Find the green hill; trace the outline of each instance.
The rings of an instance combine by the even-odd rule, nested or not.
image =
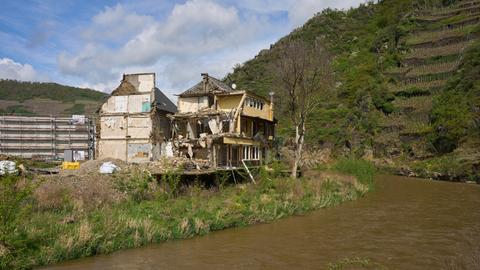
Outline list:
[[[48,115],[89,114],[94,114],[97,109],[104,101],[106,94],[95,90],[66,86],[55,83],[23,82],[12,80],[0,80],[0,113],[5,114],[30,115]]]
[[[285,44],[297,39],[309,42],[321,39],[334,57],[332,65],[336,75],[336,85],[334,97],[329,97],[311,114],[308,129],[308,142],[310,146],[323,146],[332,148],[337,155],[352,154],[359,156],[372,156],[380,163],[408,174],[450,179],[480,178],[480,112],[480,91],[479,87],[480,61],[480,4],[480,0],[454,1],[440,1],[384,0],[377,3],[369,3],[348,11],[326,10],[310,19],[307,23],[242,65],[237,65],[232,73],[226,76],[225,82],[235,83],[241,88],[252,89],[263,95],[275,89],[273,69],[279,52]],[[293,134],[285,112],[282,96],[277,96],[277,117],[279,121],[279,136],[286,138]]]

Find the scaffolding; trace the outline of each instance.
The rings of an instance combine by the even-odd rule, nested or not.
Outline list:
[[[0,116],[0,154],[31,159],[46,160],[63,160],[64,150],[72,150],[82,153],[86,159],[93,159],[95,155],[95,119],[81,116],[79,117],[33,116],[6,116]]]

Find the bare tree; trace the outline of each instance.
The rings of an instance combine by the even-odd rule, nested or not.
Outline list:
[[[294,159],[291,176],[293,178],[297,178],[297,172],[304,148],[306,131],[306,126],[309,114],[318,106],[323,97],[327,96],[333,84],[333,74],[330,65],[330,56],[324,47],[318,41],[311,45],[299,40],[293,40],[282,47],[279,54],[279,60],[275,66],[274,71],[277,78],[278,89],[286,100],[286,109],[295,130],[295,136],[293,145],[294,149]]]

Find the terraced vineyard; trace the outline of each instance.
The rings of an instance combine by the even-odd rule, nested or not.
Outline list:
[[[464,52],[474,42],[480,39],[480,1],[463,1],[446,8],[417,11],[413,17],[415,25],[400,43],[399,50],[403,52],[400,67],[387,70],[384,74],[390,79],[389,91],[396,97],[393,103],[395,109],[393,113],[381,117],[379,123],[382,130],[375,140],[377,149],[384,148],[391,153],[384,153],[390,156],[407,152],[410,157],[416,159],[422,159],[430,157],[426,137],[432,129],[429,117],[432,109],[432,99],[442,91],[448,81],[457,71]]]

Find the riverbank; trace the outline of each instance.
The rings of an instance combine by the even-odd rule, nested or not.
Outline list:
[[[460,158],[454,155],[447,155],[424,160],[411,161],[399,160],[401,161],[384,160],[374,160],[376,167],[388,173],[402,176],[454,182],[464,182],[480,184],[480,162],[477,155],[474,155]]]
[[[365,269],[428,269],[451,270],[455,269],[476,270],[480,269],[480,212],[478,208],[480,201],[480,186],[379,174],[376,178],[375,191],[358,200],[346,203],[336,207],[313,211],[305,215],[290,217],[270,223],[237,229],[229,229],[213,233],[205,237],[196,237],[190,240],[172,241],[121,251],[105,256],[95,256],[78,260],[69,261],[45,268],[49,270],[106,270],[127,269],[131,270],[154,269],[187,269],[192,270],[215,269],[253,269],[264,268],[280,270],[301,269],[324,269],[328,270]]]
[[[355,160],[345,160],[332,165],[330,169],[338,172],[324,171],[310,172],[310,177],[297,180],[278,177],[274,170],[262,170],[259,174],[257,184],[245,183],[234,185],[221,184],[214,188],[206,189],[197,184],[178,189],[178,179],[173,175],[164,176],[159,183],[146,172],[134,172],[127,178],[112,175],[111,184],[96,185],[97,194],[91,190],[92,201],[77,201],[67,192],[49,183],[54,191],[45,190],[45,181],[20,200],[21,204],[13,207],[25,214],[14,220],[10,232],[2,231],[2,267],[11,269],[47,265],[70,259],[109,253],[115,251],[173,239],[183,239],[227,228],[268,222],[288,216],[302,214],[312,210],[337,205],[345,201],[357,199],[373,188],[374,168],[369,163]],[[103,202],[97,197],[102,197],[102,189],[113,188],[123,195],[115,202]],[[19,186],[28,187],[27,180],[21,180]],[[2,197],[8,197],[5,186],[2,187]],[[340,173],[347,173],[354,176],[346,176]],[[40,197],[37,192],[43,187]]]

